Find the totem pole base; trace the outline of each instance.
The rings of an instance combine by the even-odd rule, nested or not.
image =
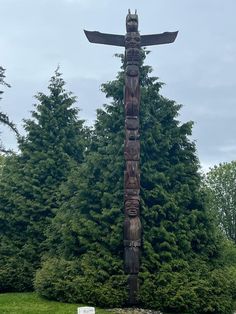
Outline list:
[[[128,282],[129,293],[129,297],[128,304],[131,306],[137,305],[138,303],[138,294],[139,288],[138,275],[136,274],[134,275],[129,275]]]

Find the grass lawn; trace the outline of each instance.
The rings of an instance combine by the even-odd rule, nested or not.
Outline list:
[[[41,298],[35,293],[7,293],[3,294],[0,294],[0,313],[3,314],[77,314],[77,308],[80,305],[74,304],[69,304],[51,301],[46,300]],[[111,312],[96,308],[96,314],[107,314]]]

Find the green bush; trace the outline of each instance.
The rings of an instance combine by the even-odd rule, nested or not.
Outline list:
[[[215,313],[222,314],[228,314],[233,312],[233,301],[236,296],[236,271],[235,267],[216,268],[210,269],[209,265],[199,260],[192,261],[191,265],[183,261],[178,260],[172,263],[170,267],[163,266],[157,274],[143,273],[140,274],[140,303],[142,307],[154,309],[172,313],[205,314]],[[44,262],[41,269],[36,273],[35,286],[36,290],[40,295],[50,299],[73,303],[82,303],[104,307],[121,307],[125,305],[127,298],[127,279],[125,275],[117,275],[101,274],[98,268],[96,273],[91,266],[93,263],[88,257],[82,261],[67,261],[63,259],[50,258]]]
[[[140,292],[140,299],[143,306],[150,308],[162,310],[166,312],[177,313],[200,314],[209,314],[211,313],[226,314],[232,313],[233,307],[233,301],[235,297],[236,287],[236,269],[232,267],[211,270],[209,266],[200,261],[193,261],[193,265],[184,268],[180,270],[172,271],[160,269],[159,273],[152,275],[144,273],[140,275],[142,282]]]
[[[76,262],[71,262],[54,258],[53,258],[44,262],[41,270],[36,273],[35,284],[36,291],[38,291],[41,296],[51,299],[61,301],[66,301],[70,302],[72,298],[74,290],[71,284],[76,274]]]
[[[35,289],[40,295],[49,299],[74,303],[83,303],[93,305],[98,305],[102,307],[115,307],[124,305],[126,299],[127,299],[126,284],[127,280],[125,275],[116,275],[114,276],[108,274],[109,278],[107,280],[107,274],[102,275],[100,271],[91,271],[90,265],[86,264],[85,260],[79,263],[78,261],[67,261],[63,259],[50,258],[44,262],[41,269],[37,272],[35,280]]]
[[[32,284],[34,273],[32,265],[22,258],[16,255],[17,256],[12,256],[7,258],[7,263],[5,259],[1,259],[0,264],[0,292],[10,292],[19,291],[17,292],[31,291],[34,289]]]

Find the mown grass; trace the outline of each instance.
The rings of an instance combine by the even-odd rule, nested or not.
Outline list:
[[[77,314],[77,308],[83,305],[73,304],[69,304],[51,301],[46,300],[41,298],[35,293],[7,293],[3,294],[0,294],[0,313],[3,314]],[[112,313],[105,310],[96,308],[96,314],[105,314]]]

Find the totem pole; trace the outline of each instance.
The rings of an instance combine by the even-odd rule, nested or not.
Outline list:
[[[140,266],[141,236],[140,205],[140,151],[139,128],[140,94],[140,75],[139,70],[142,54],[141,47],[145,46],[170,43],[174,42],[178,32],[166,32],[161,34],[145,35],[140,36],[138,29],[138,16],[136,11],[134,15],[129,11],[126,20],[126,36],[120,35],[106,34],[95,31],[85,31],[86,36],[90,42],[94,43],[112,45],[125,47],[125,78],[124,97],[125,119],[125,132],[124,155],[125,162],[124,181],[124,213],[125,217],[124,222],[124,265],[125,273],[129,275],[128,283],[129,289],[129,304],[133,305],[137,304],[138,288],[139,290],[138,279],[138,275]]]

